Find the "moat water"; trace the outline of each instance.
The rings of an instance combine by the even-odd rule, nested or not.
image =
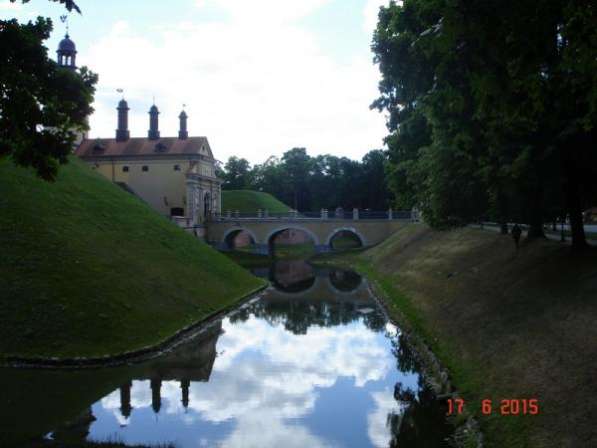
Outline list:
[[[168,443],[180,448],[213,447],[429,447],[444,446],[451,429],[445,420],[445,409],[425,385],[416,359],[401,335],[400,329],[389,323],[371,295],[366,280],[352,271],[316,268],[301,260],[287,260],[251,270],[257,275],[269,278],[272,286],[257,299],[238,308],[200,335],[167,354],[142,364],[94,370],[66,372],[0,369],[0,375],[5,393],[0,398],[1,414],[0,445],[18,446],[36,438],[65,442],[86,441],[116,441],[129,445],[151,446]]]

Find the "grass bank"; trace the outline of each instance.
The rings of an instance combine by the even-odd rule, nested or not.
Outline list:
[[[263,210],[267,209],[271,213],[287,213],[291,208],[268,193],[249,190],[224,190],[222,193],[222,210],[224,214],[227,210],[234,211],[238,210],[241,213],[256,213],[259,209]]]
[[[103,356],[133,350],[162,341],[184,326],[191,324],[228,305],[260,286],[262,282],[225,257],[161,217],[144,203],[103,178],[76,159],[62,168],[56,183],[47,183],[38,179],[28,170],[16,167],[5,159],[0,163],[0,356],[47,357]]]
[[[597,254],[594,249],[581,256],[572,256],[568,246],[549,241],[525,242],[517,253],[510,237],[475,229],[463,229],[441,232],[433,231],[422,225],[412,225],[405,228],[377,247],[341,257],[330,257],[334,263],[348,263],[367,275],[384,297],[392,312],[403,317],[414,330],[423,337],[450,372],[452,381],[466,401],[468,409],[478,417],[489,447],[571,447],[597,446],[597,407],[593,399],[597,384]],[[500,415],[499,405],[502,399],[539,399],[540,415]],[[482,399],[491,399],[493,403],[492,415],[483,415],[480,404]]]

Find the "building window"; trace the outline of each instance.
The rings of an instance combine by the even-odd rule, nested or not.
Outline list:
[[[175,208],[171,208],[171,216],[184,216],[184,209],[180,207],[173,207]]]
[[[129,172],[129,167],[127,166],[123,166],[122,169],[123,172]]]
[[[148,166],[142,166],[142,170],[143,172],[147,172],[148,170]]]
[[[181,170],[180,165],[174,165],[174,171],[179,171]]]

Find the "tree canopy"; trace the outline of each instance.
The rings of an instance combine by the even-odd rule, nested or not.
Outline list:
[[[529,236],[541,236],[543,222],[568,215],[572,226],[574,248],[585,246],[581,211],[596,201],[597,153],[594,146],[597,87],[597,34],[595,5],[587,1],[558,0],[469,2],[462,0],[406,0],[400,6],[394,2],[381,8],[372,47],[381,71],[380,96],[372,106],[388,112],[389,184],[402,206],[418,205],[431,225],[442,226],[490,217],[502,223],[514,220],[530,224]]]
[[[41,178],[54,180],[59,164],[66,163],[67,157],[72,151],[77,133],[88,129],[87,118],[93,111],[91,107],[97,76],[84,67],[77,71],[62,68],[48,56],[48,50],[43,44],[49,37],[52,30],[52,21],[47,18],[38,17],[36,21],[23,24],[14,19],[0,21],[0,60],[3,68],[0,74],[0,157],[9,156],[19,165],[33,167]],[[74,2],[67,0],[52,0],[61,2],[69,10],[80,10]]]
[[[314,157],[309,156],[305,148],[293,148],[283,154],[282,158],[270,157],[263,163],[251,167],[247,160],[232,156],[226,164],[223,176],[224,180],[223,189],[250,189],[269,193],[300,211],[318,211],[322,208],[333,209],[339,206],[345,209],[360,208],[360,209],[385,210],[390,206],[391,194],[386,185],[385,174],[386,153],[381,150],[374,150],[367,153],[360,162],[327,154]]]

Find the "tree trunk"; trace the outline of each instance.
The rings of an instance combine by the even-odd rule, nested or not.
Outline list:
[[[509,209],[507,200],[505,196],[502,192],[501,186],[498,186],[497,198],[498,206],[498,210],[499,216],[498,221],[500,224],[500,234],[504,235],[508,234]]]
[[[570,224],[572,240],[572,249],[576,251],[584,250],[587,246],[586,235],[585,235],[579,187],[576,177],[569,174],[566,191],[568,212],[570,217]]]
[[[543,191],[539,186],[534,193],[533,201],[531,204],[530,216],[529,229],[527,235],[527,239],[540,238],[545,238],[545,235],[543,227]]]
[[[564,158],[565,176],[565,193],[567,209],[570,219],[570,225],[572,240],[572,247],[573,251],[580,251],[586,248],[587,244],[584,227],[582,212],[581,193],[579,181],[581,174],[577,168],[582,162],[574,159],[577,152],[582,149],[583,143],[583,138],[578,138],[572,140],[569,144],[561,149]]]
[[[507,235],[508,233],[508,224],[505,222],[501,222],[500,225],[500,233],[503,235]]]
[[[540,215],[538,218],[537,216],[532,216],[529,225],[529,229],[527,233],[527,239],[540,238],[545,238],[545,234],[543,228],[543,223]]]

